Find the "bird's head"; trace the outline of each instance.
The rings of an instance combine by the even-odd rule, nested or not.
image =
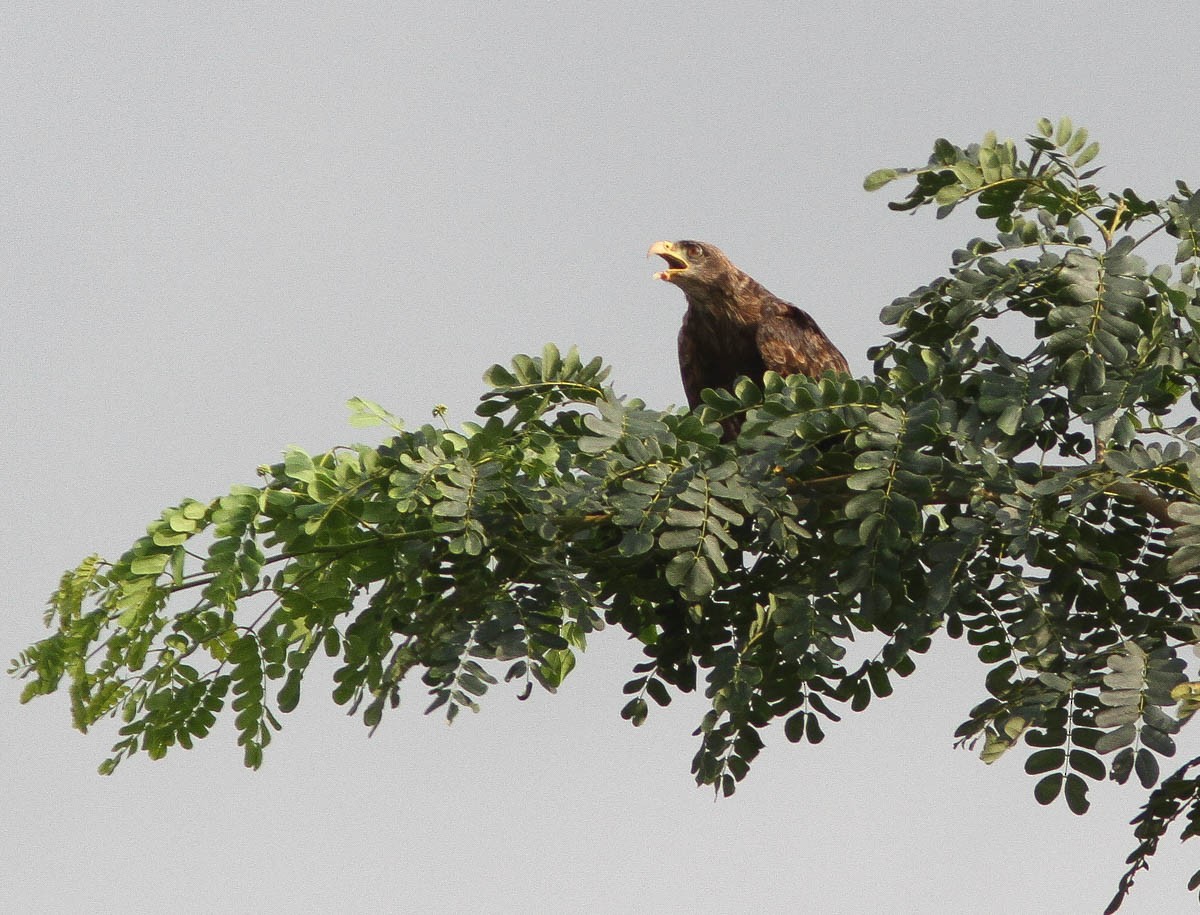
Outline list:
[[[655,278],[677,285],[686,291],[716,285],[736,269],[719,249],[710,244],[691,240],[659,241],[650,246],[648,254],[662,257],[667,265],[666,269],[655,274]]]

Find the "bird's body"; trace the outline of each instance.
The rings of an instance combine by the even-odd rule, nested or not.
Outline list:
[[[815,378],[828,371],[845,373],[850,370],[844,357],[807,313],[774,295],[728,260],[720,250],[707,243],[688,241],[656,242],[649,252],[663,257],[669,267],[655,276],[682,288],[689,303],[678,338],[680,372],[688,403],[694,409],[700,402],[700,392],[706,388],[732,390],[734,380],[743,375],[759,381],[768,369],[783,375],[800,374]],[[724,423],[726,440],[736,437],[741,424],[740,417],[732,417]]]

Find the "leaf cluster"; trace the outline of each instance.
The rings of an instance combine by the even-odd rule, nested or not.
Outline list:
[[[1037,801],[1088,810],[1088,784],[1106,778],[1151,790],[1124,892],[1171,819],[1200,822],[1194,760],[1160,783],[1160,765],[1200,702],[1191,651],[1200,640],[1199,346],[1200,203],[1184,183],[1160,200],[1096,186],[1098,145],[1068,121],[1040,123],[1023,145],[989,136],[965,148],[939,139],[926,166],[878,170],[865,180],[868,190],[905,178],[913,187],[895,210],[935,207],[939,218],[971,203],[990,231],[953,252],[949,271],[882,309],[891,336],[871,351],[873,375],[742,379],[730,390],[707,391],[696,412],[661,411],[614,392],[601,361],[553,347],[488,370],[477,419],[456,430],[427,424],[413,431],[378,405],[355,397],[351,421],[390,427],[388,441],[309,454],[295,447],[261,472],[261,485],[169,508],[118,561],[92,557],[64,575],[46,618],[53,632],[16,659],[27,699],[67,686],[77,728],[117,716],[120,736],[102,772],[138,751],[157,757],[206,735],[228,704],[249,766],[258,766],[280,718],[297,707],[308,666],[320,652],[334,663],[332,698],[373,728],[415,687],[451,721],[504,680],[525,697],[536,687],[555,692],[597,631],[616,626],[643,646],[620,713],[636,726],[680,692],[702,690],[708,702],[692,767],[698,781],[728,795],[747,774],[775,721],[790,742],[821,743],[829,726],[891,694],[943,632],[972,646],[984,673],[956,736],[990,762],[1020,747]],[[1172,263],[1152,265],[1148,254],[1158,233],[1177,239]],[[720,421],[736,414],[744,419],[737,442],[722,442]]]

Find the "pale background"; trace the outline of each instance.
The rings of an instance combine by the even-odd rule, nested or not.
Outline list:
[[[455,424],[470,417],[486,366],[553,341],[611,361],[616,387],[660,407],[681,401],[673,343],[684,300],[642,256],[656,238],[713,240],[772,290],[810,309],[863,373],[882,305],[946,270],[950,248],[982,230],[967,213],[945,224],[892,213],[860,181],[874,167],[923,163],[935,137],[1024,136],[1040,116],[1070,115],[1103,143],[1104,181],[1156,196],[1197,175],[1195,4],[1153,3],[1134,13],[1095,3],[438,3],[304,4],[22,3],[0,3],[0,332],[1,657],[41,636],[40,614],[60,572],[91,551],[117,556],[167,504],[220,494],[293,442],[312,450],[379,436],[347,427],[344,400],[362,394],[418,424],[441,402]],[[126,762],[111,779],[95,775],[114,731],[72,732],[62,697],[17,706],[18,682],[0,683],[0,911],[824,912],[1099,912],[1116,886],[1142,792],[1100,785],[1087,818],[1036,805],[1018,753],[990,768],[951,746],[953,728],[983,695],[982,669],[965,643],[942,642],[894,696],[832,727],[823,746],[790,746],[778,729],[736,797],[716,803],[688,775],[701,703],[682,700],[636,731],[617,717],[634,649],[616,630],[601,635],[559,695],[520,703],[503,688],[454,728],[420,714],[421,696],[387,718],[375,739],[333,705],[316,673],[257,774],[244,770],[228,723],[192,751]],[[1200,858],[1171,838],[1126,910],[1147,913],[1190,909],[1183,883]],[[1181,760],[1198,752],[1194,735],[1184,736]]]

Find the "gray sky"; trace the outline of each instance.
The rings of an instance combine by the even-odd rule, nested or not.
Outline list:
[[[923,163],[935,137],[974,142],[989,128],[1021,138],[1040,116],[1069,115],[1102,142],[1103,181],[1155,196],[1196,175],[1194,4],[1156,3],[1135,14],[1095,3],[1010,3],[750,4],[474,3],[322,5],[5,3],[0,32],[0,277],[4,523],[0,527],[0,653],[5,661],[41,634],[41,610],[61,571],[94,550],[115,558],[167,504],[221,494],[294,442],[315,451],[368,437],[346,425],[345,399],[362,394],[419,425],[442,402],[456,423],[470,417],[486,366],[553,341],[609,360],[617,388],[659,407],[682,401],[673,349],[683,296],[653,279],[645,248],[659,237],[710,239],[772,290],[810,310],[863,373],[881,306],[946,270],[950,248],[982,230],[967,214],[943,224],[893,213],[860,182],[874,167]],[[53,911],[521,911],[1098,912],[1116,887],[1141,792],[1099,786],[1089,816],[1038,807],[1017,753],[990,768],[951,746],[953,729],[985,692],[969,645],[942,641],[894,696],[832,727],[821,747],[791,746],[777,730],[736,797],[716,803],[688,775],[702,702],[681,700],[636,731],[617,717],[635,649],[615,630],[600,635],[560,694],[519,703],[502,688],[453,728],[423,715],[419,692],[371,738],[329,700],[328,671],[315,671],[258,773],[244,771],[230,726],[157,764],[139,756],[106,779],[94,774],[116,730],[74,733],[62,697],[17,707],[18,682],[0,682],[0,909]],[[1126,909],[1136,913],[1184,909],[1195,850],[1170,840]],[[1197,753],[1194,734],[1183,737],[1181,760]]]

